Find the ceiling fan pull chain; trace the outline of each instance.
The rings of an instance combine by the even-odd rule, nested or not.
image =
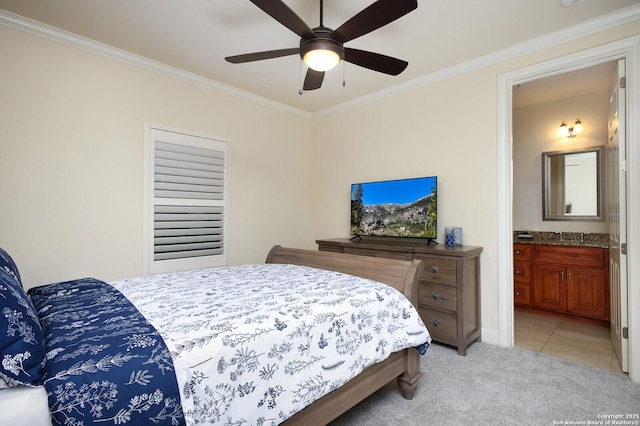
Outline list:
[[[301,95],[303,94],[302,84],[303,86],[302,79],[302,65],[303,61],[301,59],[299,62],[300,66],[299,75],[299,82],[300,84],[299,86],[300,88],[298,92],[300,96]]]
[[[346,70],[346,61],[343,60],[342,62],[343,64],[343,77],[342,86],[345,87],[346,85],[346,76],[345,78]]]

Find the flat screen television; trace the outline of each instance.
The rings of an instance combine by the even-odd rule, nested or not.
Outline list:
[[[355,183],[351,185],[351,235],[358,237],[366,236],[387,237],[420,238],[428,239],[429,243],[437,238],[437,176],[361,183]]]

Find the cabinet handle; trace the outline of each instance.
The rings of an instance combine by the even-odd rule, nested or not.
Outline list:
[[[516,250],[516,254],[520,255],[518,254],[520,254],[520,250]]]
[[[565,279],[565,273],[563,270],[561,273],[561,281],[564,281]]]
[[[438,300],[440,299],[440,297],[439,293],[435,292],[433,295],[433,299]]]
[[[520,291],[516,291],[515,294],[516,296],[520,296],[521,292]]]
[[[439,271],[439,267],[434,265],[433,267],[432,265],[432,270],[434,273],[438,273]]]
[[[520,272],[522,272],[518,269],[516,269],[515,273],[516,275],[520,275]]]
[[[433,320],[433,324],[435,327],[439,326],[440,322],[438,319],[434,319],[436,320]]]
[[[572,274],[570,271],[568,274],[568,280],[571,281],[572,281]]]

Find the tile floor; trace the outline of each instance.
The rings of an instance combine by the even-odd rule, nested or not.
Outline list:
[[[580,363],[615,372],[622,372],[614,351],[610,339],[610,329],[597,327],[529,313],[514,311],[514,318],[515,346],[520,347]]]

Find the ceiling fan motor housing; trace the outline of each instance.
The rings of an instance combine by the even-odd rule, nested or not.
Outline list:
[[[301,39],[300,44],[300,55],[304,60],[304,56],[311,51],[316,50],[328,50],[336,53],[340,57],[340,61],[344,59],[344,48],[342,43],[333,38],[333,30],[325,27],[318,27],[313,29],[317,37],[312,39]]]

